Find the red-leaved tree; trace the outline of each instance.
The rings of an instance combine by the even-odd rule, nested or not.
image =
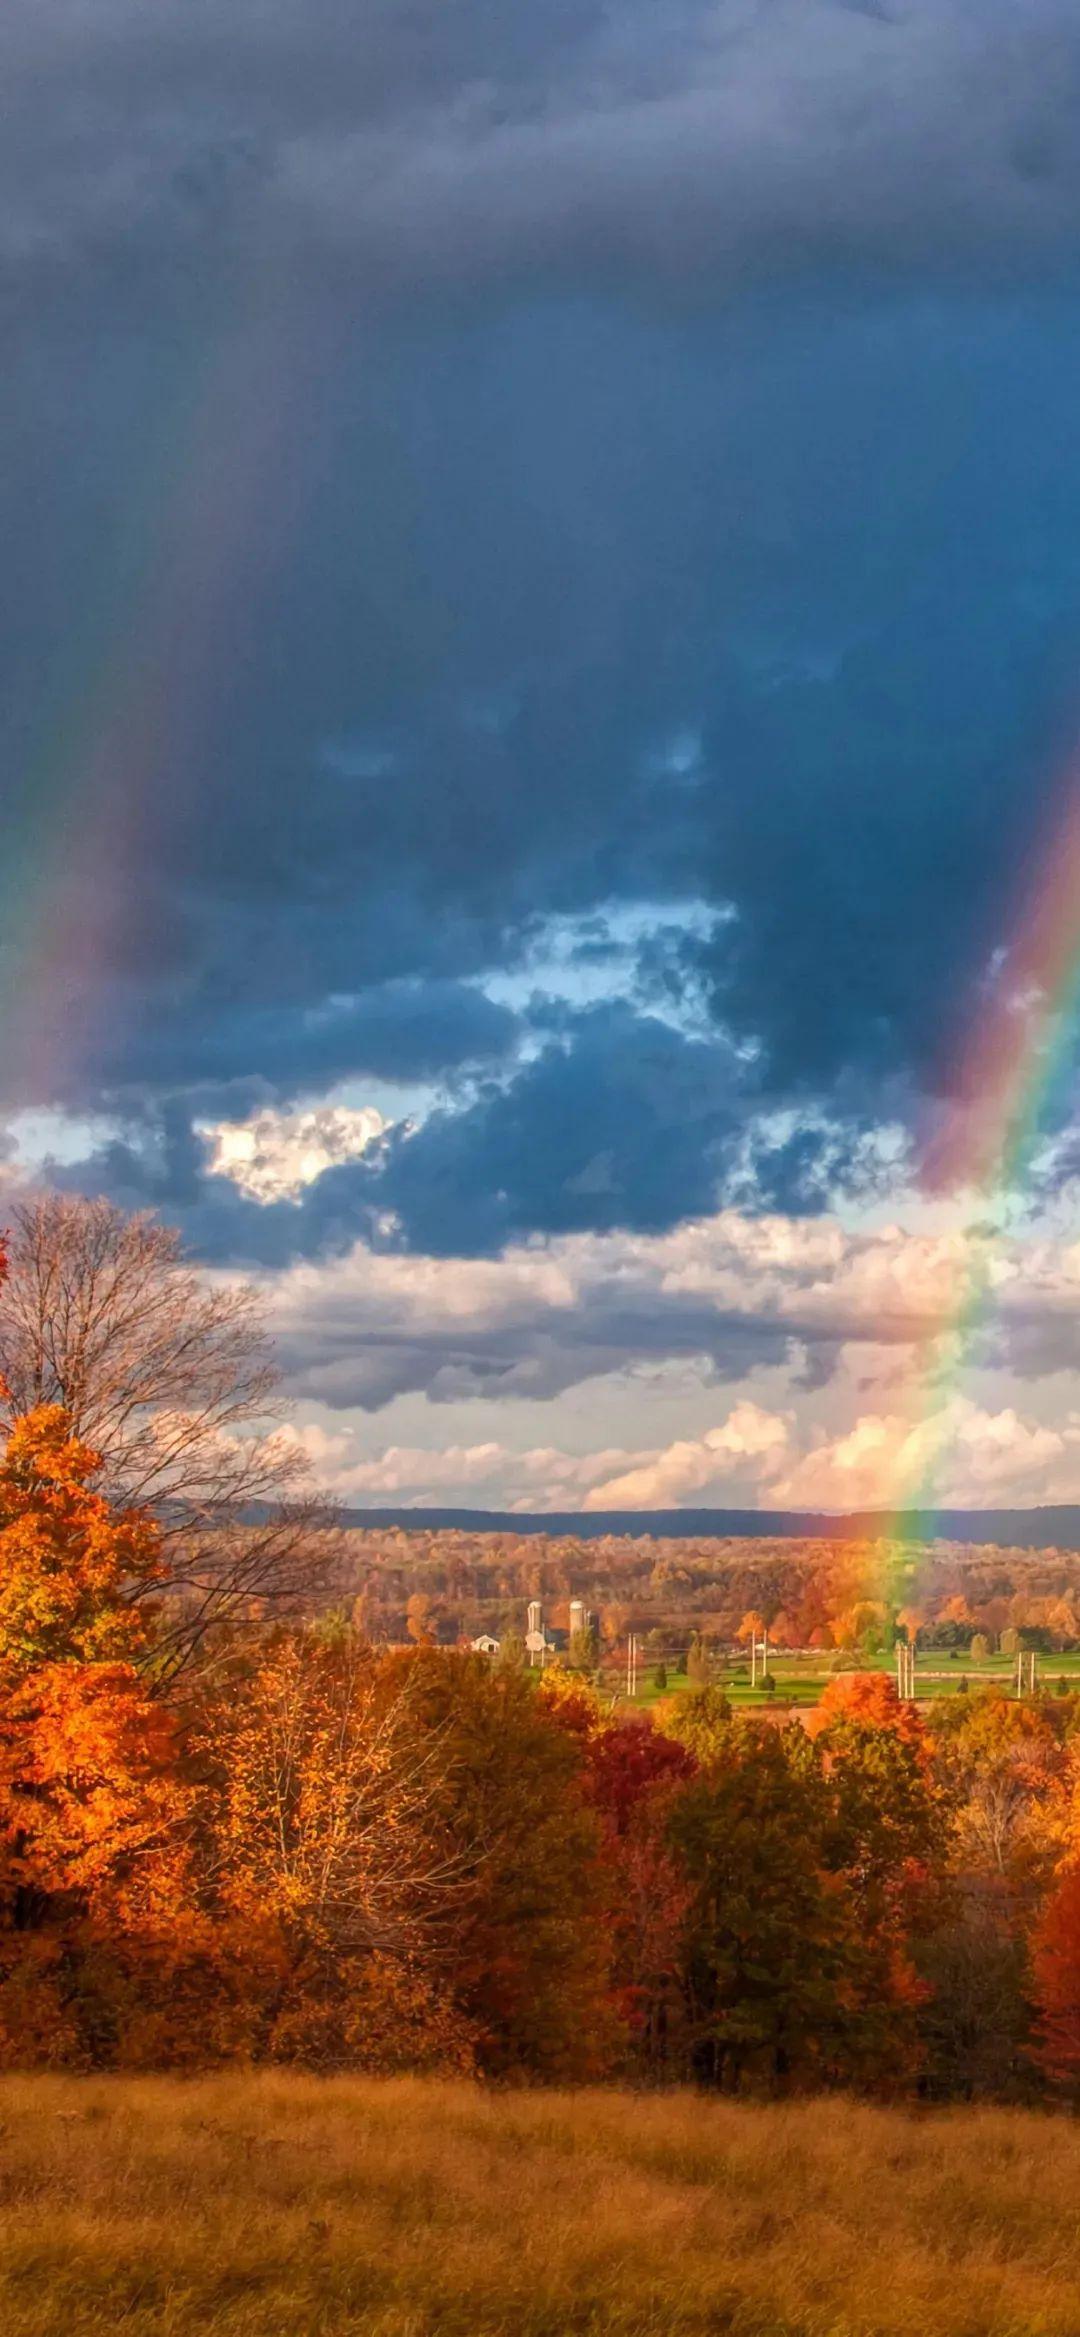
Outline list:
[[[1032,1941],[1031,1970],[1037,2013],[1037,2060],[1050,2079],[1074,2089],[1080,2079],[1080,1865],[1072,1864],[1064,1869],[1045,1905]]]

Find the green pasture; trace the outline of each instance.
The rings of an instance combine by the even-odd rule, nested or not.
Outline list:
[[[834,1668],[831,1656],[770,1656],[769,1673],[775,1685],[772,1692],[750,1685],[750,1663],[718,1659],[711,1678],[735,1707],[814,1706],[833,1679],[856,1672],[894,1672],[894,1663],[888,1656],[846,1657],[842,1666]],[[994,1685],[1011,1692],[1015,1683],[1015,1657],[998,1654],[974,1662],[965,1651],[927,1650],[916,1662],[916,1693],[918,1701],[946,1698],[973,1688]],[[656,1686],[657,1659],[639,1661],[637,1694],[632,1701],[639,1707],[650,1707],[660,1697],[686,1693],[689,1683],[686,1674],[676,1670],[674,1661],[665,1659],[666,1687]],[[1060,1678],[1067,1681],[1070,1691],[1080,1690],[1080,1651],[1073,1653],[1036,1654],[1036,1684],[1041,1693],[1055,1693]],[[625,1676],[612,1669],[604,1681],[625,1699]]]

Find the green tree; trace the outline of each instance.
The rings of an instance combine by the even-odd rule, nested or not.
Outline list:
[[[574,1671],[592,1675],[596,1667],[598,1650],[595,1634],[590,1627],[575,1632],[570,1639],[567,1654],[568,1666]]]
[[[695,1634],[686,1660],[686,1675],[692,1687],[704,1687],[710,1679],[710,1664],[700,1637]]]
[[[819,1730],[812,1748],[827,1781],[830,1808],[821,1846],[824,1862],[850,1892],[860,1950],[860,1980],[852,1995],[852,2035],[872,2066],[883,2069],[914,2043],[914,2019],[922,1994],[912,1954],[914,1937],[933,1920],[934,1899],[947,1854],[948,1804],[935,1774],[926,1733],[915,1706],[900,1701],[888,1676],[874,1673],[831,1683],[818,1707]]]
[[[438,1781],[435,1820],[446,1866],[467,1888],[456,1890],[446,1946],[455,1999],[477,2040],[478,2061],[488,2074],[583,2080],[604,2074],[619,2037],[610,1999],[610,1879],[603,1852],[603,1829],[586,1796],[583,1744],[555,1719],[526,1673],[488,1664],[484,1658],[427,1646],[393,1660],[407,1669],[414,1724]]]
[[[732,1708],[724,1692],[713,1683],[699,1688],[690,1687],[685,1695],[679,1697],[668,1725],[668,1733],[687,1749],[700,1764],[706,1765],[725,1755],[730,1742],[733,1722]]]
[[[730,2091],[748,2080],[777,2085],[794,2076],[825,2081],[839,2070],[842,1999],[849,1946],[845,1903],[823,1872],[819,1851],[827,1798],[814,1764],[793,1768],[780,1735],[737,1720],[727,1728],[722,1755],[678,1791],[668,1828],[691,1894],[684,1927],[682,1972],[691,2071],[700,2081]]]

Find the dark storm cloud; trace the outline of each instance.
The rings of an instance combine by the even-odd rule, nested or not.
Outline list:
[[[394,1141],[379,1181],[380,1198],[401,1219],[412,1247],[447,1254],[493,1249],[534,1229],[552,1233],[620,1227],[651,1231],[671,1223],[674,1195],[679,1215],[695,1215],[713,1208],[745,1110],[738,1096],[738,1067],[724,1047],[686,1039],[656,1020],[613,1007],[584,1017],[571,1045],[549,1044],[510,1085],[490,1090],[466,1109],[436,1112],[414,1133]]]
[[[805,1130],[772,1144],[751,1134],[756,1085],[728,1045],[685,1036],[650,1016],[611,1006],[580,1017],[567,1044],[553,1041],[507,1085],[492,1088],[467,1107],[433,1113],[418,1129],[391,1138],[377,1178],[377,1200],[399,1220],[409,1246],[433,1254],[476,1254],[540,1231],[552,1235],[585,1231],[658,1232],[679,1219],[705,1214],[742,1193],[754,1207],[801,1212],[824,1207],[831,1193],[860,1186],[869,1172],[857,1129]]]
[[[513,1013],[469,985],[437,980],[389,982],[354,999],[330,1001],[314,1012],[222,1008],[206,1031],[194,1029],[182,1013],[109,1055],[99,1054],[99,1078],[120,1099],[128,1086],[148,1095],[165,1090],[198,1090],[202,1110],[212,1109],[214,1091],[254,1076],[264,1098],[287,1099],[324,1090],[347,1077],[362,1074],[407,1081],[504,1058],[513,1047],[518,1026]]]
[[[1029,265],[1072,246],[1078,185],[1076,110],[1080,29],[1068,0],[899,0],[887,9],[835,0],[623,0],[619,8],[536,0],[508,9],[488,0],[379,0],[359,11],[338,0],[164,0],[149,16],[138,0],[7,0],[3,33],[4,84],[13,95],[0,196],[3,253],[12,269],[104,260],[119,251],[257,249],[279,265],[335,261],[376,284],[613,270],[646,276],[789,271],[830,259],[939,266],[943,259]]]
[[[560,1027],[515,1074],[481,1082],[467,1099],[433,1110],[416,1126],[401,1122],[354,1160],[325,1169],[293,1199],[257,1203],[209,1168],[210,1146],[177,1103],[151,1104],[125,1140],[108,1141],[91,1156],[52,1174],[55,1183],[107,1195],[125,1208],[155,1207],[180,1224],[190,1244],[208,1257],[270,1267],[347,1251],[360,1239],[382,1248],[447,1258],[492,1256],[533,1234],[659,1233],[679,1220],[708,1215],[727,1202],[812,1215],[841,1192],[866,1194],[875,1183],[875,1161],[859,1126],[834,1124],[771,1137],[755,1125],[756,1082],[726,1043],[687,1035],[622,1005],[557,1017]]]
[[[1078,312],[1065,300],[1021,309],[752,312],[674,325],[548,309],[349,357],[336,387],[332,455],[276,570],[245,548],[228,580],[247,605],[245,657],[216,652],[194,747],[171,637],[151,644],[165,716],[138,771],[138,819],[102,822],[104,859],[48,934],[51,956],[75,969],[62,988],[10,980],[41,1041],[14,1056],[6,1093],[97,1106],[175,1092],[204,1114],[304,1092],[354,1073],[430,1076],[507,1057],[514,1018],[482,995],[485,972],[519,965],[551,915],[651,899],[657,925],[632,974],[637,997],[713,1016],[717,1063],[749,1048],[759,1093],[857,1121],[908,1108],[966,1026],[992,950],[1007,939],[1024,855],[1060,788],[1080,649],[1080,466],[1072,386]],[[82,795],[78,701],[74,771],[43,779],[38,736],[56,721],[52,676],[71,606],[93,601],[102,511],[129,509],[118,428],[103,379],[77,435],[32,412],[17,379],[39,493],[11,473],[10,629],[4,634],[7,933],[44,862],[79,854],[96,807]],[[474,1105],[458,1130],[446,1113],[394,1172],[395,1201],[429,1237],[441,1184],[449,1224],[484,1246],[535,1203],[538,1223],[609,1222],[610,1192],[594,1178],[573,1203],[545,1195],[536,1151],[535,1105],[592,1119],[595,1140],[568,1177],[613,1147],[642,1224],[698,1206],[727,1134],[707,1081],[700,1118],[671,1083],[675,1127],[630,1166],[638,1069],[627,1023],[613,1015],[596,1037],[580,1101],[578,1055]],[[715,919],[677,944],[665,904],[698,895]],[[480,1135],[505,1161],[497,1177],[474,1167]]]
[[[1080,24],[1071,5],[724,5],[345,5],[343,0],[168,0],[151,13],[126,1],[8,0],[0,40],[12,108],[0,173],[0,264],[11,326],[0,398],[0,767],[3,773],[0,1072],[4,1098],[115,1110],[125,1133],[84,1175],[179,1211],[213,1254],[276,1258],[340,1243],[390,1210],[413,1245],[485,1251],[528,1230],[664,1226],[725,1193],[806,1211],[866,1172],[862,1134],[941,1083],[994,951],[1008,940],[1022,860],[1060,788],[1080,669],[1080,457],[1074,393],[1080,302],[1067,274],[1080,192]],[[372,1162],[327,1172],[304,1202],[257,1210],[207,1174],[192,1120],[368,1075],[454,1080],[454,1100]],[[551,919],[632,902],[656,919],[631,970],[599,934],[625,1002],[562,1029],[550,999],[530,1019],[536,1047],[516,1066],[517,1023],[483,980],[527,966]],[[749,1124],[762,1102],[795,1111],[784,1141]],[[709,913],[673,944],[671,906],[692,898]]]

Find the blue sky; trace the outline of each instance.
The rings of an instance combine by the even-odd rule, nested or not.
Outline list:
[[[884,1499],[910,1421],[902,1401],[972,1213],[971,1195],[918,1196],[921,1134],[954,1107],[950,1068],[1011,945],[1022,873],[1070,783],[1080,705],[1080,21],[1065,0],[574,0],[346,6],[339,0],[7,1],[0,44],[13,128],[0,163],[0,285],[9,355],[0,389],[4,822],[0,1087],[12,1188],[40,1175],[167,1214],[213,1271],[263,1279],[315,1468],[349,1498],[518,1503]],[[995,1254],[996,1307],[932,1442],[943,1494],[970,1501],[1080,1496],[1074,1097],[1068,1068],[1032,1179]]]

